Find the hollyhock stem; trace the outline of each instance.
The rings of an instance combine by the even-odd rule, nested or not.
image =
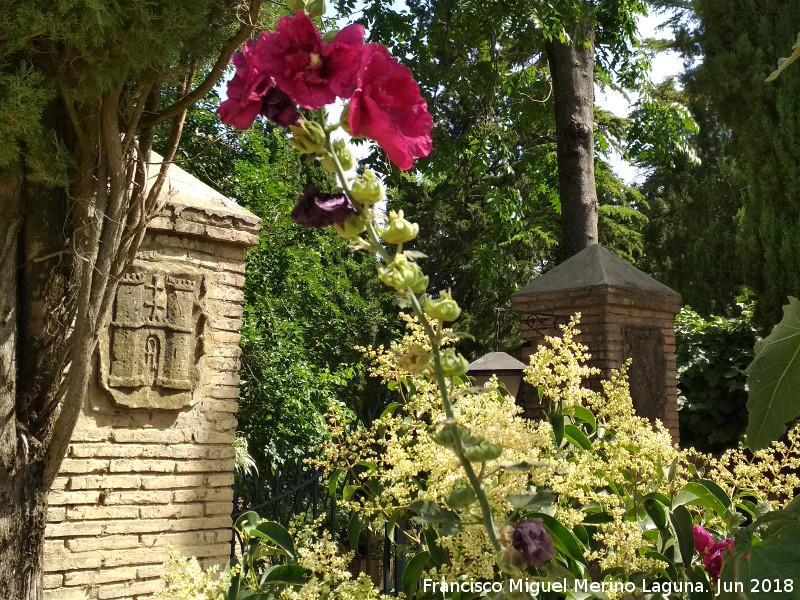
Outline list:
[[[443,371],[439,343],[440,336],[434,330],[427,319],[418,297],[411,289],[406,289],[412,308],[430,341],[437,384],[446,417],[454,421],[455,417],[452,402],[449,395],[446,378]],[[454,430],[455,453],[459,460],[470,484],[475,492],[482,512],[483,522],[490,541],[496,552],[502,551],[502,546],[496,530],[490,505],[480,480],[469,460],[465,458],[463,442],[457,426]],[[325,148],[331,154],[336,173],[345,192],[350,198],[361,216],[365,220],[367,237],[387,265],[393,260],[380,240],[371,219],[366,218],[366,212],[359,202],[354,200],[343,169],[334,150],[323,110],[319,108],[315,113],[320,124],[326,132]]]

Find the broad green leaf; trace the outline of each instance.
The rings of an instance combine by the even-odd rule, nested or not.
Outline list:
[[[358,514],[357,513],[353,513],[348,524],[348,539],[351,551],[358,553],[358,546],[362,528],[362,524]]]
[[[328,487],[330,497],[335,497],[339,478],[346,472],[343,470],[339,469],[334,471],[331,475]]]
[[[593,431],[596,430],[596,419],[593,413],[588,409],[580,405],[574,405],[564,409],[564,413],[588,424]]]
[[[414,598],[422,572],[429,556],[428,552],[423,551],[414,556],[407,565],[402,576],[402,588],[407,598]]]
[[[568,439],[573,445],[590,451],[592,448],[591,442],[580,429],[573,425],[564,425],[564,437]]]
[[[721,579],[725,584],[722,589],[735,590],[738,582],[741,586],[741,592],[724,592],[719,595],[720,600],[796,600],[800,594],[800,578],[798,574],[800,562],[800,521],[789,522],[774,535],[769,535],[760,540],[747,541],[744,536],[739,536],[735,539],[734,552],[723,564]],[[757,586],[753,584],[754,579],[758,582]]]
[[[644,506],[645,510],[652,520],[658,529],[663,531],[667,525],[667,512],[665,506],[660,502],[654,498],[646,498],[644,501]]]
[[[699,480],[701,481],[687,483],[677,494],[672,506],[680,506],[685,504],[702,507],[714,511],[714,513],[721,517],[726,514],[726,510],[730,506],[731,502],[723,490],[715,483],[709,480]]]
[[[508,495],[507,498],[514,509],[526,511],[540,511],[544,508],[553,504],[557,498],[554,494],[547,490],[538,490],[532,494],[518,494]]]
[[[456,532],[460,529],[460,518],[454,513],[445,509],[434,502],[428,501],[417,501],[409,506],[409,510],[416,515],[411,518],[417,523],[439,525],[442,535],[450,535]]]
[[[747,431],[747,442],[751,449],[762,449],[785,433],[788,423],[800,415],[800,301],[793,297],[789,297],[789,304],[783,307],[784,315],[782,320],[764,340],[756,346],[754,360],[747,369],[749,393],[747,405],[749,416]]]
[[[249,511],[239,516],[234,525],[234,529],[242,533],[247,533],[256,526],[260,518],[256,512],[252,511]]]
[[[294,561],[297,557],[294,542],[290,534],[283,526],[278,523],[270,521],[266,521],[259,524],[251,533],[251,535],[269,540],[280,548],[285,551],[290,560]]]
[[[694,538],[691,515],[684,506],[678,506],[670,513],[670,522],[673,533],[678,542],[678,546],[681,556],[682,563],[688,567],[691,563],[694,550]]]
[[[308,571],[299,565],[295,564],[284,564],[273,566],[267,571],[262,579],[263,583],[298,585],[302,585],[308,581],[309,575]]]
[[[460,479],[455,482],[446,501],[446,502],[449,507],[454,509],[463,508],[473,503],[477,498],[476,493],[467,481],[463,479]]]

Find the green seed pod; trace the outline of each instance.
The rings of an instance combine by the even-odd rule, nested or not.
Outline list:
[[[290,125],[289,128],[293,135],[290,139],[291,145],[300,152],[304,154],[321,154],[323,151],[323,145],[325,141],[325,133],[321,125],[313,121],[302,119],[299,126]]]
[[[305,5],[304,0],[287,0],[287,7],[290,11],[294,13],[299,11],[302,12],[305,10]]]
[[[463,508],[473,503],[477,498],[476,492],[474,490],[467,481],[463,479],[459,479],[454,484],[446,501],[446,502],[449,507],[454,509]]]
[[[441,357],[442,368],[444,375],[449,377],[460,376],[466,374],[469,368],[469,363],[463,356],[457,353],[454,349],[450,348],[443,353]]]
[[[461,310],[456,301],[453,300],[450,291],[440,291],[439,298],[435,300],[429,297],[425,298],[424,309],[426,315],[433,319],[445,322],[454,321],[459,317]]]
[[[418,375],[423,373],[428,367],[432,358],[431,354],[422,346],[418,344],[414,344],[409,347],[404,355],[399,358],[398,365],[413,375]]]
[[[397,212],[391,211],[389,215],[389,222],[387,227],[380,230],[379,233],[385,242],[391,244],[401,244],[415,239],[419,231],[419,225],[408,221],[404,217],[403,210]]]
[[[326,7],[325,6],[324,0],[307,0],[305,8],[307,13],[309,17],[313,18],[320,17],[325,14]]]
[[[359,215],[352,214],[347,216],[344,222],[340,224],[334,224],[333,226],[338,235],[342,238],[349,239],[357,236],[366,230],[366,225],[363,220]]]
[[[384,195],[384,190],[380,181],[371,170],[366,170],[363,174],[355,179],[351,186],[351,194],[353,199],[364,205],[373,205],[382,199]]]

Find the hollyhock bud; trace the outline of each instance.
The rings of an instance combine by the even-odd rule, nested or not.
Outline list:
[[[357,236],[366,230],[366,225],[362,218],[356,214],[352,214],[347,216],[343,222],[341,223],[334,224],[334,229],[341,238],[347,239],[352,238]]]
[[[523,561],[529,566],[540,567],[553,559],[556,554],[551,537],[544,527],[542,519],[535,518],[523,521],[516,524],[512,538],[512,547],[521,553]]]
[[[412,375],[421,375],[428,367],[432,357],[429,351],[419,344],[412,344],[407,348],[406,353],[401,356],[398,361],[399,366]]]
[[[446,502],[449,507],[455,509],[463,508],[473,503],[477,498],[477,494],[466,479],[459,479],[454,484],[447,498]]]
[[[339,124],[345,132],[352,137],[354,137],[350,128],[349,121],[349,112],[350,108],[348,102],[344,107],[341,113],[340,118]]]
[[[401,244],[412,240],[417,236],[419,229],[419,225],[408,221],[404,217],[403,210],[397,212],[391,211],[389,215],[389,223],[387,227],[380,229],[379,233],[383,240],[390,244]]]
[[[382,199],[384,195],[384,190],[382,184],[371,170],[366,170],[362,175],[358,177],[352,182],[351,189],[351,194],[354,200],[360,203],[368,206],[376,203]]]
[[[287,0],[287,8],[293,13],[300,11],[302,13],[305,9],[305,4],[304,0]]]
[[[417,264],[409,261],[403,256],[398,256],[394,261],[385,267],[378,267],[378,278],[386,285],[400,291],[406,288],[414,288],[423,276],[421,271]]]
[[[303,119],[298,126],[290,125],[289,128],[293,135],[289,140],[292,146],[300,152],[304,154],[317,154],[322,152],[322,147],[325,141],[325,134],[324,130],[320,124],[313,121]]]
[[[434,319],[445,322],[454,321],[459,317],[461,310],[457,303],[452,298],[450,291],[440,291],[439,298],[435,300],[428,297],[425,299],[424,310],[427,316]]]
[[[325,14],[326,9],[325,4],[323,0],[307,0],[305,5],[306,13],[312,18],[320,17]]]
[[[324,194],[312,185],[299,200],[297,204],[290,214],[290,219],[295,223],[306,226],[320,228],[344,222],[349,215],[358,213],[356,208],[345,194]]]
[[[354,164],[354,159],[352,154],[346,147],[344,140],[338,140],[333,143],[333,148],[339,163],[343,171],[347,171],[353,168]],[[331,155],[326,152],[323,156],[322,165],[325,170],[332,173],[336,173],[336,167]]]
[[[467,373],[469,366],[468,361],[461,355],[457,353],[454,349],[450,348],[443,353],[441,357],[442,370],[445,376],[451,377],[456,376],[461,376]]]

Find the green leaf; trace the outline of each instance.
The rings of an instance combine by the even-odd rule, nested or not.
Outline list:
[[[266,539],[276,545],[284,551],[291,561],[295,561],[297,557],[294,542],[290,534],[283,526],[278,523],[270,521],[259,523],[255,529],[250,532],[252,536]]]
[[[580,405],[574,405],[565,409],[564,413],[588,424],[593,431],[595,431],[597,426],[596,423],[596,419],[593,413],[585,407]]]
[[[644,499],[644,507],[647,514],[651,518],[658,529],[662,531],[666,529],[667,525],[667,511],[665,506],[655,498],[649,497]]]
[[[414,556],[407,564],[402,576],[402,586],[407,598],[414,598],[422,572],[429,556],[428,552],[424,551]]]
[[[409,506],[409,510],[416,515],[411,518],[417,523],[438,525],[442,535],[450,535],[456,533],[460,528],[460,518],[454,513],[445,509],[434,502],[428,501],[418,501],[413,503]]]
[[[727,509],[732,503],[723,490],[715,483],[709,480],[699,480],[701,481],[687,483],[677,494],[673,502],[673,506],[680,506],[685,504],[702,507],[713,511],[717,515],[721,517],[726,514]]]
[[[339,469],[334,471],[331,475],[328,487],[330,497],[335,497],[339,478],[346,472],[343,470]]]
[[[383,410],[379,418],[380,419],[393,415],[398,408],[402,406],[401,403],[396,402],[392,402]],[[389,383],[395,383],[394,381]]]
[[[284,564],[273,566],[267,571],[262,579],[263,583],[295,585],[303,585],[309,580],[309,572],[304,568],[296,564]]]
[[[554,410],[548,415],[548,419],[552,426],[555,440],[555,444],[557,448],[560,447],[564,437],[565,423],[564,416],[560,410]]]
[[[749,387],[747,441],[749,447],[755,450],[765,448],[770,442],[779,438],[786,431],[787,423],[800,416],[800,301],[793,297],[789,297],[789,304],[783,307],[784,315],[782,320],[773,330],[756,348],[755,358],[747,370],[747,382]]]
[[[260,519],[259,515],[253,511],[249,511],[239,516],[234,525],[234,529],[241,533],[249,535],[249,533],[257,524]]]
[[[688,567],[691,563],[694,550],[694,538],[691,515],[684,506],[679,506],[674,508],[670,515],[670,523],[675,537],[678,542],[678,546],[681,556],[682,563]]]
[[[800,559],[800,521],[793,522],[788,521],[773,535],[768,535],[761,539],[747,540],[745,535],[737,535],[734,545],[734,554],[724,562],[721,577],[723,588],[734,590],[737,582],[741,582],[742,592],[724,592],[719,595],[720,600],[796,600],[800,591],[800,580],[797,576]],[[793,583],[793,591],[787,590],[789,580]],[[758,581],[758,590],[754,590],[753,579]],[[770,590],[764,590],[765,582],[770,585]]]
[[[463,508],[473,503],[477,498],[476,492],[467,481],[463,479],[459,479],[454,484],[446,501],[446,502],[449,507],[454,509]]]
[[[526,511],[540,511],[544,508],[553,504],[556,500],[557,496],[547,490],[538,490],[533,494],[518,494],[508,495],[507,498],[514,509]]]
[[[568,440],[575,446],[591,451],[592,447],[591,442],[580,429],[573,425],[564,425],[564,436]]]
[[[358,553],[358,548],[359,540],[362,528],[362,524],[358,514],[357,513],[353,513],[348,524],[348,538],[350,549],[357,553]]]

